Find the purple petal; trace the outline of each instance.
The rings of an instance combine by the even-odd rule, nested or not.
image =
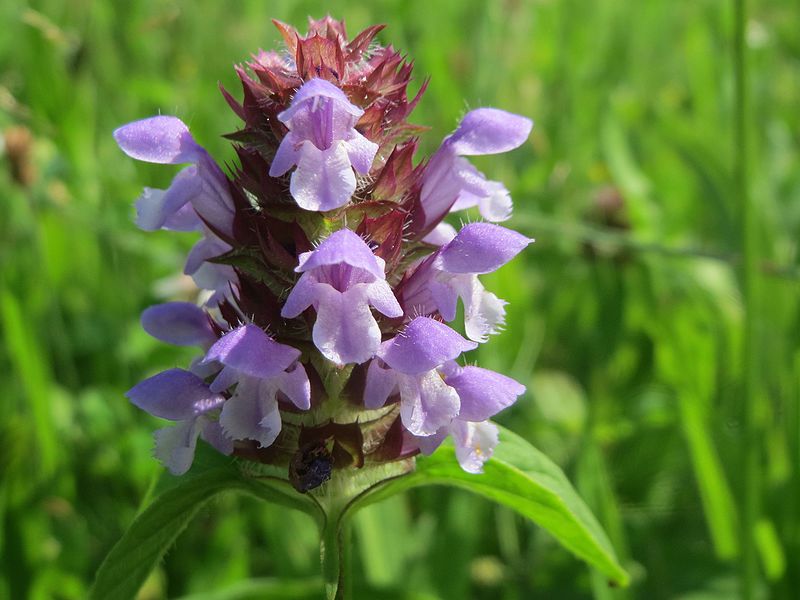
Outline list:
[[[211,377],[217,375],[223,367],[218,363],[213,361],[206,363],[204,361],[204,355],[194,357],[189,366],[189,371],[202,379],[206,380]],[[216,391],[213,388],[212,391]]]
[[[480,199],[479,204],[479,210],[482,217],[488,221],[497,222],[508,220],[511,216],[513,211],[513,203],[509,192],[503,185],[496,182],[489,182],[497,184],[490,194]]]
[[[456,156],[445,145],[436,151],[428,163],[422,176],[421,203],[425,218],[424,217],[423,231],[440,221],[449,211],[461,192],[463,187],[462,170],[467,169],[475,169],[464,159]]]
[[[318,300],[318,287],[320,284],[309,274],[303,274],[295,284],[285,302],[280,314],[285,318],[295,318]]]
[[[207,156],[198,162],[198,179],[201,185],[198,193],[191,198],[192,206],[205,222],[224,234],[232,237],[234,214],[234,208],[228,187],[227,179],[213,160]]]
[[[197,169],[194,165],[180,171],[175,177],[161,199],[157,213],[151,210],[144,214],[140,209],[137,221],[137,225],[144,230],[153,231],[164,227],[167,221],[185,206],[195,196],[200,192],[202,184],[197,175]],[[192,229],[196,228],[199,220],[195,215]],[[138,201],[137,211],[140,207]]]
[[[206,362],[214,360],[231,367],[247,375],[258,378],[267,378],[272,377],[284,371],[300,357],[300,351],[292,347],[278,343],[273,340],[257,326],[252,324],[247,324],[230,331],[220,338],[209,350],[205,357]]]
[[[203,223],[198,216],[191,203],[187,203],[169,216],[168,216],[163,225],[163,229],[171,231],[186,232],[197,231],[202,230]]]
[[[270,166],[269,173],[270,177],[278,177],[284,174],[299,162],[300,158],[300,148],[304,141],[289,131],[281,142]]]
[[[395,393],[397,386],[397,374],[379,359],[373,359],[368,367],[364,391],[364,403],[367,409],[376,409],[382,407],[390,396]]]
[[[492,272],[509,261],[530,244],[533,240],[512,230],[500,226],[487,223],[473,223],[463,227],[454,239],[439,251],[437,266],[450,273],[463,273],[480,274]]]
[[[320,287],[322,294],[318,302],[317,317],[312,333],[313,341],[323,356],[336,364],[363,363],[373,357],[380,344],[380,330],[369,308],[364,287],[359,286],[342,293],[323,283]]]
[[[290,108],[282,112],[278,115],[278,119],[285,124],[292,120],[296,113],[302,110],[304,103],[317,97],[332,98],[336,103],[338,109],[346,112],[352,116],[358,118],[362,116],[364,111],[353,105],[341,89],[326,80],[319,78],[314,78],[304,83],[298,90],[291,102]]]
[[[391,340],[381,345],[377,355],[393,368],[405,374],[421,374],[457,357],[463,352],[476,348],[477,344],[469,341],[444,324],[427,317],[417,317],[401,332]]]
[[[530,119],[501,110],[490,108],[481,108],[469,112],[462,120],[457,129],[446,142],[450,147],[452,151],[461,156],[494,154],[509,151],[520,146],[528,137],[533,125]]]
[[[475,276],[475,284],[472,296],[468,297],[463,297],[465,312],[464,318],[465,332],[468,338],[474,341],[482,343],[486,342],[489,336],[500,332],[505,322],[505,309],[506,301],[499,298],[494,294],[485,290]]]
[[[135,205],[137,214],[135,221],[136,225],[141,229],[145,231],[157,231],[163,226],[168,216],[164,209],[164,198],[166,194],[165,190],[151,188],[145,187],[142,193],[136,201]]]
[[[428,285],[429,291],[438,311],[443,319],[448,322],[455,319],[457,311],[458,295],[451,282],[440,282],[435,280],[431,280]]]
[[[202,223],[189,202],[191,195],[196,189],[193,181],[187,176],[185,168],[174,180],[171,187],[166,191],[146,187],[136,202],[136,226],[145,231],[155,231],[162,228],[177,231],[193,231],[199,229]]]
[[[482,343],[488,340],[488,336],[499,332],[505,321],[505,308],[506,302],[484,288],[477,275],[466,274],[452,275],[444,284],[431,283],[431,290],[440,306],[440,312],[447,321],[455,317],[456,302],[443,292],[445,288],[462,299],[464,306],[464,319],[466,335],[471,340]],[[452,301],[452,304],[441,304],[445,301]]]
[[[209,265],[205,265],[196,273],[191,276],[197,286],[211,293],[200,296],[205,298],[203,305],[208,308],[218,308],[223,301],[230,301],[235,298],[232,293],[231,285],[237,285],[237,281],[235,277],[223,286],[215,288],[210,286],[206,287],[199,283],[198,274],[205,269]]]
[[[456,389],[461,400],[461,408],[458,418],[468,421],[483,421],[493,416],[516,401],[517,397],[525,392],[525,387],[513,379],[490,370],[472,366],[468,366],[461,369],[456,373],[445,378],[445,382],[450,386]]]
[[[403,316],[403,311],[398,302],[391,288],[385,280],[378,280],[374,282],[366,285],[367,296],[371,306],[386,316],[392,318],[397,318]]]
[[[401,419],[405,428],[415,436],[426,436],[434,434],[440,429],[448,425],[459,412],[460,401],[457,392],[445,383],[436,371],[432,370],[420,375],[399,375],[398,380],[401,398]]]
[[[358,173],[366,175],[370,170],[376,154],[378,150],[378,145],[354,130],[352,136],[347,140],[346,145],[349,160],[353,167]]]
[[[241,375],[238,370],[230,366],[223,366],[223,368],[217,372],[215,379],[211,382],[210,387],[211,391],[216,393],[223,392],[239,382]],[[220,365],[215,361],[211,361],[209,364]]]
[[[204,346],[212,344],[217,339],[206,313],[196,305],[186,302],[170,302],[149,307],[141,314],[141,324],[145,331],[155,338],[170,344],[185,346],[199,345]]]
[[[274,396],[274,388],[269,385],[263,387],[257,380],[247,379],[240,383],[234,395],[225,402],[220,417],[220,423],[226,435],[235,440],[250,439],[258,441],[261,447],[268,447],[274,442],[281,430],[281,420],[278,404]]]
[[[155,444],[155,456],[173,475],[178,476],[188,471],[193,461],[195,452],[197,439],[202,425],[199,419],[190,419],[173,426],[156,430],[154,434]]]
[[[198,288],[215,292],[203,303],[208,307],[215,307],[224,299],[230,295],[232,285],[238,285],[238,278],[232,266],[207,262],[203,262],[198,269],[191,274],[192,279]]]
[[[363,239],[350,229],[341,229],[328,236],[313,252],[302,253],[296,272],[304,272],[321,267],[342,264],[347,264],[367,271],[378,279],[385,279],[384,268]]]
[[[221,426],[218,421],[213,421],[205,419],[206,421],[201,432],[201,437],[219,452],[225,455],[231,455],[234,449],[233,440],[226,436]]]
[[[485,219],[492,222],[504,221],[510,218],[513,210],[513,204],[509,192],[501,182],[487,180],[477,171],[479,179],[467,179],[464,186],[459,195],[457,200],[449,210],[458,211],[478,205],[481,216]]]
[[[296,407],[302,410],[308,410],[310,407],[310,383],[305,369],[301,363],[298,362],[287,371],[278,375],[277,378],[278,387],[289,399]]]
[[[115,130],[113,135],[119,146],[125,153],[135,159],[153,163],[168,164],[195,163],[206,153],[194,140],[185,124],[178,117],[168,116],[156,116],[127,124]]]
[[[126,397],[136,406],[155,416],[175,421],[193,418],[219,406],[224,402],[224,398],[218,394],[212,392],[203,380],[186,370],[175,368],[160,373],[141,382],[126,392]]]
[[[448,428],[444,427],[433,434],[428,436],[415,437],[414,439],[422,453],[427,456],[431,455],[441,445],[448,435]]]
[[[300,151],[300,159],[296,169],[292,175],[290,183],[290,193],[300,208],[311,211],[328,211],[341,207],[349,201],[356,188],[356,180],[344,145],[338,143],[325,150],[321,150],[309,143],[304,143]]]
[[[184,269],[185,274],[190,275],[196,272],[200,269],[204,262],[222,255],[230,251],[232,247],[212,234],[210,234],[199,240],[192,248],[189,253]],[[223,267],[228,265],[219,265]]]
[[[191,194],[196,192],[195,181],[185,181],[192,178],[185,172],[195,167],[189,167],[176,176],[171,187],[167,191],[145,187],[135,204],[137,214],[135,222],[138,227],[145,231],[156,231],[163,228],[175,231],[196,231],[203,225],[190,203]]]
[[[434,313],[437,309],[431,298],[430,285],[439,272],[433,268],[433,260],[435,256],[431,255],[409,270],[411,275],[404,279],[402,283],[396,288],[398,296],[404,309],[405,314],[425,315]]]
[[[475,474],[483,473],[483,464],[491,457],[498,442],[498,429],[493,423],[486,421],[478,423],[463,421],[459,418],[454,420],[451,426],[451,432],[453,436],[456,448],[456,455],[462,469],[467,472]]]

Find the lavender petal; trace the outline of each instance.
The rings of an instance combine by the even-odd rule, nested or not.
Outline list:
[[[479,108],[468,113],[462,120],[457,129],[447,141],[452,151],[460,156],[495,154],[509,151],[518,147],[526,141],[534,124],[530,119],[498,109],[490,108]]]
[[[129,156],[138,160],[155,163],[168,164],[195,163],[206,153],[194,140],[185,124],[178,117],[168,116],[156,116],[150,118],[134,121],[115,130],[113,134],[120,148]]]
[[[500,226],[487,223],[472,223],[463,227],[452,241],[446,245],[440,250],[437,260],[437,266],[450,273],[461,273],[482,274],[492,272],[511,260],[534,240],[512,230]]]
[[[186,302],[170,302],[149,307],[141,314],[141,324],[145,331],[155,338],[168,343],[181,346],[191,346],[196,345],[205,346],[213,344],[217,337],[212,328],[206,313],[194,304]]]
[[[478,344],[468,341],[444,324],[427,317],[417,317],[408,324],[405,329],[392,339],[382,344],[377,355],[394,369],[406,374],[421,374],[457,357],[463,352],[476,348]]]
[[[209,350],[206,355],[206,362],[214,360],[231,367],[246,375],[263,379],[273,377],[285,370],[300,357],[300,351],[294,348],[274,341],[256,325],[246,324],[227,333],[218,340]]]
[[[398,381],[401,398],[401,420],[406,429],[415,436],[426,436],[434,434],[441,428],[447,425],[458,415],[460,402],[457,392],[446,384],[435,370],[418,375],[399,375]]]
[[[497,428],[493,423],[486,421],[476,423],[455,419],[450,427],[456,448],[456,456],[462,469],[467,472],[475,474],[482,473],[485,462],[491,457],[499,439],[499,433]]]
[[[199,419],[192,419],[179,422],[173,426],[159,429],[154,432],[155,446],[154,456],[174,475],[179,477],[188,471],[193,461],[198,437],[202,425]]]
[[[513,379],[490,370],[472,366],[467,366],[457,370],[457,372],[446,377],[445,382],[457,391],[461,401],[461,406],[459,418],[466,421],[483,421],[488,419],[515,402],[517,398],[525,392],[525,387]]]
[[[203,380],[187,370],[175,368],[160,373],[141,382],[126,392],[126,397],[136,406],[155,416],[175,421],[192,418],[218,407],[224,402],[224,398],[218,394],[212,392]]]

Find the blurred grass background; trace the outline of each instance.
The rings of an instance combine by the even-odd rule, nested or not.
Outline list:
[[[752,98],[748,113],[750,186],[757,232],[755,446],[745,444],[741,230],[734,157],[733,3],[720,1],[392,0],[314,2],[5,0],[0,12],[0,334],[0,599],[83,599],[98,563],[131,521],[159,465],[150,456],[154,420],[125,402],[123,392],[149,373],[186,363],[192,352],[170,348],[145,336],[137,319],[145,306],[185,292],[174,277],[192,240],[178,234],[141,232],[132,225],[132,202],[144,184],[165,188],[173,172],[128,160],[115,146],[110,131],[122,123],[161,112],[180,116],[220,162],[234,157],[219,135],[239,126],[217,90],[217,81],[238,92],[232,64],[279,43],[271,16],[304,28],[306,15],[345,17],[351,34],[374,22],[388,23],[380,38],[415,57],[417,81],[431,74],[431,85],[413,121],[432,126],[423,147],[431,152],[468,107],[496,106],[535,118],[534,134],[522,150],[476,161],[492,179],[504,180],[516,201],[513,226],[538,239],[529,251],[486,281],[488,287],[510,302],[507,330],[479,351],[479,364],[508,373],[528,385],[528,394],[498,419],[562,464],[608,531],[634,578],[629,590],[614,590],[540,531],[503,509],[456,491],[428,488],[362,512],[354,533],[357,598],[471,598],[724,599],[738,597],[743,544],[758,554],[758,597],[796,599],[800,583],[800,369],[797,235],[800,230],[800,11],[793,0],[754,0],[745,26]],[[141,599],[319,598],[317,535],[306,518],[230,495],[192,524],[142,591]],[[744,449],[757,453],[759,516],[751,539],[742,539]]]

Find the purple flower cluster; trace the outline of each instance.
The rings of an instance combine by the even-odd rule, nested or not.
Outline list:
[[[276,23],[288,46],[284,53],[261,52],[237,70],[244,90],[241,103],[223,89],[223,95],[245,125],[229,136],[240,163],[227,176],[176,117],[158,116],[124,125],[113,134],[123,152],[136,159],[160,164],[190,164],[178,173],[167,190],[146,189],[136,203],[138,226],[145,230],[199,231],[201,238],[189,253],[184,270],[205,293],[203,303],[172,302],[147,308],[141,317],[144,330],[165,343],[200,347],[201,352],[188,369],[170,369],[139,383],[126,394],[136,406],[176,424],[156,432],[156,456],[176,475],[190,468],[199,436],[222,453],[287,467],[291,480],[301,492],[319,485],[335,470],[387,462],[433,451],[451,434],[459,462],[466,471],[479,473],[497,443],[497,429],[488,419],[513,403],[526,388],[502,374],[456,362],[503,327],[506,303],[484,288],[478,276],[495,271],[522,251],[532,240],[495,223],[511,216],[510,192],[500,183],[486,179],[465,157],[507,152],[525,143],[533,124],[526,118],[486,107],[469,112],[427,162],[413,163],[419,129],[406,120],[426,86],[411,100],[406,96],[412,66],[390,47],[377,46],[373,39],[382,27],[371,27],[349,41],[342,23],[328,18],[312,22],[305,37],[286,24]],[[442,221],[450,212],[476,207],[485,221],[466,224],[459,231]],[[309,459],[328,461],[317,481],[302,479]],[[459,298],[463,303],[465,338],[446,324],[456,319]]]

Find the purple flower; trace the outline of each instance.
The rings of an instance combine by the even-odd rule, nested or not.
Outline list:
[[[505,302],[486,290],[478,279],[478,275],[494,271],[512,259],[533,241],[523,235],[500,226],[486,223],[473,223],[463,227],[459,233],[432,255],[420,264],[403,286],[401,298],[406,312],[414,314],[431,314],[437,311],[448,322],[455,318],[458,298],[463,300],[465,312],[465,330],[469,339],[483,343],[503,325],[505,316]]]
[[[128,155],[138,160],[161,164],[194,164],[180,171],[166,191],[147,188],[137,202],[137,224],[144,230],[152,231],[163,228],[187,231],[199,229],[202,222],[197,215],[204,221],[227,235],[231,235],[234,210],[224,175],[205,149],[196,143],[185,124],[175,116],[156,116],[127,124],[114,131],[114,137],[121,149]],[[189,209],[194,208],[196,215]]]
[[[515,402],[518,397],[525,392],[525,387],[514,380],[501,374],[482,368],[471,366],[461,367],[452,361],[441,368],[445,383],[457,392],[460,402],[460,410],[458,416],[431,436],[415,438],[417,445],[424,454],[431,454],[448,435],[452,435],[455,444],[457,459],[464,470],[471,473],[480,473],[484,462],[490,458],[498,440],[498,429],[488,419]]]
[[[214,263],[208,260],[223,255],[233,248],[204,227],[205,235],[192,248],[187,258],[184,269],[184,274],[190,275],[197,286],[202,289],[212,291],[211,295],[204,303],[209,306],[216,306],[224,299],[231,297],[231,287],[238,285],[238,278],[234,269],[229,265]]]
[[[475,474],[483,473],[483,464],[491,457],[498,442],[498,427],[489,421],[473,422],[456,418],[446,427],[436,434],[428,437],[418,437],[413,440],[423,454],[430,455],[435,451],[448,435],[452,435],[455,446],[457,460],[464,471]]]
[[[527,139],[533,124],[529,119],[497,109],[482,108],[471,111],[464,117],[456,131],[445,139],[441,146],[431,158],[424,174],[420,199],[424,217],[422,231],[428,233],[450,210],[460,210],[477,205],[483,217],[490,221],[501,221],[510,217],[512,206],[510,195],[501,183],[489,180],[463,157],[474,155],[485,155],[506,152],[518,147]]]
[[[282,175],[296,165],[296,169],[291,177],[290,190],[292,196],[301,208],[314,211],[327,211],[346,205],[356,188],[356,180],[353,169],[364,175],[368,174],[378,148],[377,144],[368,140],[354,128],[363,111],[349,102],[347,97],[341,89],[323,79],[315,78],[303,84],[297,92],[289,108],[278,115],[279,120],[289,127],[289,131],[283,139],[271,164],[269,173],[273,178]]]
[[[381,339],[380,329],[370,310],[370,305],[389,318],[401,317],[403,312],[385,278],[385,262],[374,254],[363,240],[351,230],[343,229],[332,234],[313,251],[301,254],[295,271],[302,274],[287,298],[281,313],[284,318],[295,318],[312,305],[317,313],[312,334],[313,341],[325,358],[337,364],[362,363],[370,359],[378,349]]]
[[[247,324],[226,333],[209,349],[203,362],[207,364],[215,362],[223,366],[209,388],[213,392],[221,392],[237,385],[231,396],[223,405],[219,421],[225,434],[233,439],[250,439],[258,441],[263,448],[272,444],[281,430],[281,421],[278,401],[281,393],[298,408],[306,411],[310,406],[310,384],[304,368],[298,361],[300,351],[292,347],[277,343],[258,327],[252,324]]]
[[[468,341],[444,324],[426,317],[417,317],[409,323],[407,327],[394,338],[382,344],[377,354],[377,358],[371,362],[367,372],[364,399],[365,404],[369,409],[382,407],[389,397],[399,392],[400,396],[402,423],[408,431],[417,436],[431,435],[448,425],[460,412],[460,399],[455,389],[447,384],[437,370],[464,352],[475,348],[477,344]]]
[[[153,231],[163,228],[180,231],[202,231],[204,236],[194,247],[187,261],[184,273],[192,276],[198,287],[214,292],[208,302],[211,307],[230,294],[230,287],[238,282],[232,267],[205,262],[230,250],[231,246],[214,234],[210,227],[225,235],[232,235],[234,208],[224,175],[205,149],[197,144],[186,126],[180,119],[170,116],[157,116],[130,123],[115,130],[114,136],[121,149],[131,157],[142,161],[163,164],[195,163],[178,173],[167,190],[146,188],[137,201],[137,224],[142,230]]]
[[[211,391],[208,385],[196,375],[182,369],[170,369],[140,382],[126,393],[126,397],[136,406],[155,416],[178,422],[175,426],[157,430],[154,435],[156,443],[155,456],[175,475],[181,475],[189,469],[193,460],[197,439],[200,435],[224,455],[233,452],[233,442],[222,434],[215,416],[225,400],[223,395]]]

